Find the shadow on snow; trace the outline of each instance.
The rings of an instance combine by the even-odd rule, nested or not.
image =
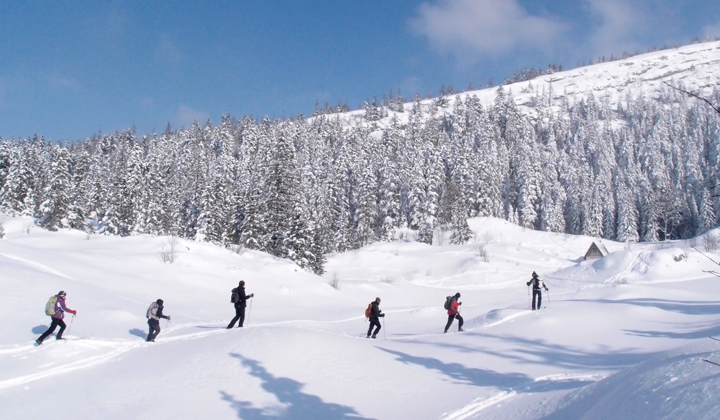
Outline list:
[[[31,330],[33,334],[41,334],[45,332],[49,327],[49,325],[40,325],[33,327],[32,330]]]
[[[678,301],[659,299],[629,299],[609,300],[605,299],[591,300],[577,299],[579,300],[568,300],[568,302],[587,302],[596,303],[623,304],[644,307],[650,307],[672,312],[688,315],[713,315],[720,314],[720,302],[714,301]]]
[[[515,349],[496,349],[491,347],[475,346],[471,347],[457,344],[428,342],[417,342],[433,346],[452,348],[463,353],[480,353],[512,361],[519,364],[531,364],[556,367],[566,369],[600,370],[602,371],[620,369],[643,361],[655,354],[651,352],[640,352],[635,349],[613,350],[609,348],[600,348],[597,352],[592,352],[570,347],[548,343],[542,340],[521,338],[521,337],[474,332],[464,332],[464,336],[476,336],[482,339],[480,343],[489,339],[494,339],[502,342],[515,344]]]
[[[527,375],[519,373],[501,373],[490,370],[467,367],[458,363],[447,363],[431,357],[420,357],[397,351],[383,348],[378,349],[396,356],[400,362],[407,364],[415,364],[431,370],[437,371],[460,383],[481,387],[494,387],[501,390],[521,392],[540,392],[575,389],[591,384],[594,380],[583,378],[565,378],[560,380],[536,381]]]
[[[129,330],[129,334],[142,338],[144,340],[147,338],[148,334],[148,332],[137,328],[134,328]]]
[[[371,420],[360,415],[351,407],[325,402],[319,397],[302,392],[303,384],[290,378],[276,377],[269,373],[258,361],[245,358],[238,354],[232,352],[230,356],[239,359],[242,365],[248,369],[250,374],[262,381],[262,388],[266,391],[274,394],[280,403],[282,407],[270,408],[256,408],[249,402],[239,400],[224,391],[220,391],[223,400],[228,402],[237,413],[238,418],[246,420],[285,419],[302,420],[314,420],[318,419],[329,420]]]

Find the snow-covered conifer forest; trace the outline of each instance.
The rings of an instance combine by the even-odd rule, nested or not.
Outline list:
[[[200,124],[156,134],[137,134],[128,130],[59,145],[38,137],[0,141],[0,206],[15,214],[35,216],[49,230],[66,227],[116,235],[157,234],[261,250],[322,273],[325,254],[351,250],[376,241],[389,241],[410,229],[418,242],[431,243],[438,231],[452,231],[452,243],[464,243],[470,238],[466,218],[491,215],[531,229],[587,235],[621,241],[648,241],[689,238],[716,226],[720,215],[720,117],[710,106],[659,83],[663,80],[683,88],[698,90],[715,103],[720,103],[720,42],[689,46],[539,77],[532,81],[472,92],[404,103],[399,97],[381,107],[374,100],[360,111],[302,116],[290,120],[223,117],[219,124]],[[602,74],[610,83],[602,86]]]

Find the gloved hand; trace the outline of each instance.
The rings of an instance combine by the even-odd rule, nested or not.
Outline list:
[[[458,302],[458,305],[462,305],[462,302]]]
[[[252,295],[251,293],[249,297],[252,298],[254,297],[254,293],[252,293]]]
[[[549,291],[549,288],[545,287],[545,290],[548,291]]]
[[[74,315],[78,314],[77,313],[77,311],[75,310],[70,310],[67,312],[69,312]]]
[[[168,315],[167,318],[167,320],[171,322],[171,316]]]
[[[385,317],[385,314],[381,314],[380,317]]]

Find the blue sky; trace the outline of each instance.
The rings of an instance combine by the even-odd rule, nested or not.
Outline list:
[[[315,102],[335,104],[340,100],[355,110],[363,101],[399,89],[408,101],[418,94],[437,93],[441,85],[464,89],[470,83],[484,85],[490,76],[497,82],[520,68],[558,63],[569,69],[600,55],[647,49],[651,46],[687,42],[694,37],[720,36],[720,3],[716,0],[488,0],[298,1],[184,1],[162,2],[118,1],[0,1],[0,138],[28,137],[37,134],[56,140],[84,138],[100,131],[108,133],[136,126],[139,133],[164,130],[168,122],[175,128],[189,125],[193,120],[218,122],[222,114],[284,117],[312,113]]]

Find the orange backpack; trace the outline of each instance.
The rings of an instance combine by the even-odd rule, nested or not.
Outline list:
[[[372,301],[368,306],[365,312],[365,317],[369,319],[372,313]]]

